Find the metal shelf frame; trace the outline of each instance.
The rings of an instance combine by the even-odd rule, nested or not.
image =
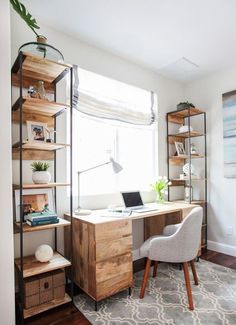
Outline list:
[[[194,137],[191,137],[191,120],[196,116],[203,116],[203,133],[201,136],[204,142],[204,176],[204,200],[205,202],[201,204],[204,210],[204,217],[202,229],[204,230],[204,245],[201,245],[207,250],[207,190],[208,192],[207,183],[207,135],[206,116],[206,112],[200,111],[194,114],[191,114],[191,107],[188,108],[185,108],[181,110],[172,111],[167,113],[166,117],[167,121],[167,176],[170,180],[170,170],[171,166],[170,161],[171,156],[170,153],[170,146],[173,145],[169,143],[169,138],[171,135],[169,132],[169,123],[175,123],[169,120],[169,116],[176,114],[176,115],[182,111],[188,112],[187,116],[183,116],[184,124],[188,126],[188,135],[185,139],[188,143],[189,152],[187,153],[188,158],[187,158],[190,165],[191,166],[192,159],[194,159],[191,153],[191,139]],[[188,180],[189,186],[191,190],[194,179],[193,180],[190,173]],[[168,201],[171,201],[171,186],[168,186]],[[188,202],[191,204],[193,200],[191,198],[191,193]],[[184,186],[186,185],[181,185]]]
[[[16,64],[18,65],[19,91],[19,113],[20,117],[19,122],[19,168],[20,180],[19,184],[20,200],[20,218],[19,229],[20,261],[20,267],[16,267],[19,283],[19,292],[16,296],[16,304],[19,308],[20,324],[25,324],[24,315],[24,282],[23,271],[24,249],[24,236],[28,234],[23,231],[24,214],[23,213],[23,149],[23,102],[24,104],[23,95],[24,76],[23,73],[23,65],[25,58],[25,54],[20,51],[12,68],[12,79],[15,72],[16,74]],[[71,239],[70,245],[71,251],[69,262],[71,262],[71,271],[69,276],[71,283],[70,294],[73,302],[74,295],[73,272],[73,243],[72,239],[73,227],[73,192],[72,161],[73,139],[73,132],[72,128],[73,124],[73,67],[71,66],[58,76],[52,83],[54,95],[54,103],[57,99],[57,83],[68,74],[69,74],[70,97],[68,110],[70,115],[69,121],[70,129],[70,144],[69,148],[70,152],[69,156],[70,158],[70,180],[69,184],[70,192],[70,207],[69,209],[71,217],[70,229]],[[54,177],[53,177],[55,184],[57,181],[57,174],[56,170],[57,162],[57,155],[55,150],[53,162],[54,168]],[[54,231],[54,249],[57,253],[57,248],[58,236],[57,229],[55,226]],[[55,209],[57,212],[57,189],[54,187]],[[57,127],[57,115],[54,115],[54,126],[55,132]],[[54,133],[54,141],[56,144],[56,133]]]

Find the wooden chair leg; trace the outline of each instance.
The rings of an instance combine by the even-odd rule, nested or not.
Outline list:
[[[155,278],[157,273],[157,271],[158,261],[154,261],[153,272],[153,278]]]
[[[190,310],[194,310],[192,295],[192,293],[190,281],[188,266],[188,263],[186,262],[184,262],[183,265],[185,280],[187,292],[189,304],[189,308]]]
[[[191,260],[190,263],[191,267],[194,280],[195,285],[198,285],[198,279],[195,267],[194,260]]]
[[[151,260],[148,258],[147,258],[145,270],[144,274],[143,279],[142,285],[140,293],[140,299],[143,299],[145,292],[146,286],[150,271],[151,264]]]

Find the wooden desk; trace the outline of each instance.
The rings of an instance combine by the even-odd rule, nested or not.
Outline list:
[[[91,215],[85,216],[73,215],[73,259],[74,281],[80,288],[97,302],[122,290],[132,287],[133,283],[132,256],[132,220],[144,219],[144,237],[145,239],[152,235],[161,234],[164,227],[169,224],[178,223],[197,205],[180,203],[167,203],[160,206],[159,210],[142,213],[132,213],[129,217],[121,218],[107,217],[101,216],[105,210],[95,210]],[[65,229],[65,253],[68,257],[69,253],[68,229]],[[67,215],[65,215],[66,220],[71,218]]]

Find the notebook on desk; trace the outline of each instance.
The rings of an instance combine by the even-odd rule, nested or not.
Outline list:
[[[157,210],[159,209],[156,207],[149,207],[143,204],[143,202],[139,191],[135,191],[137,192],[121,192],[124,202],[126,209],[131,211],[143,213],[141,212],[147,212]]]

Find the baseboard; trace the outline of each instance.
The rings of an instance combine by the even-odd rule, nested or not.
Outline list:
[[[236,257],[236,246],[228,245],[229,244],[224,244],[208,240],[207,243],[207,247],[210,251],[211,250],[222,253],[229,255],[234,256]]]
[[[139,249],[134,250],[132,251],[132,255],[133,261],[135,261],[141,259],[139,252]]]

